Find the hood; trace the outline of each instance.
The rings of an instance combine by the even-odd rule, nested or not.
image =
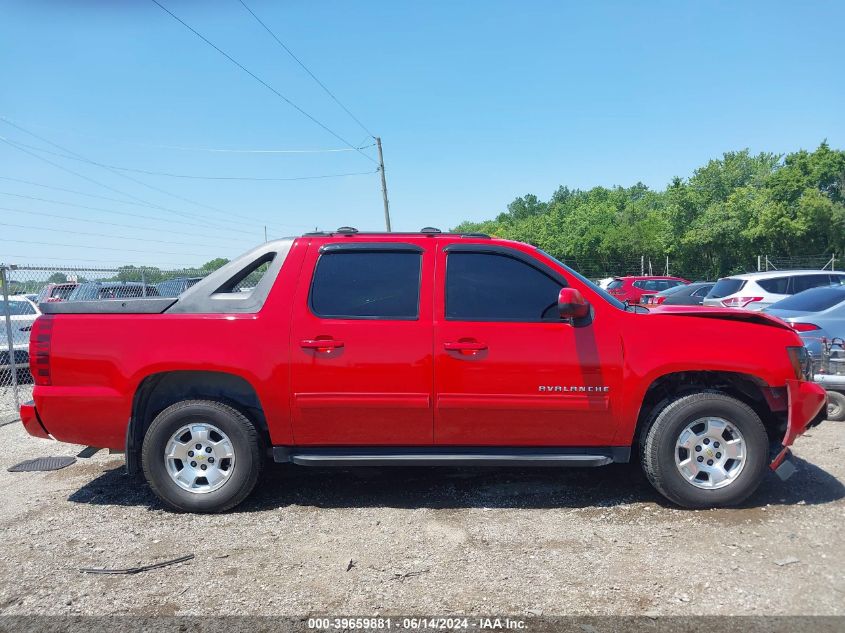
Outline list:
[[[701,307],[677,305],[664,305],[658,310],[654,310],[652,314],[660,315],[683,316],[747,322],[776,327],[792,331],[791,327],[784,321],[770,314],[754,311],[732,308]]]

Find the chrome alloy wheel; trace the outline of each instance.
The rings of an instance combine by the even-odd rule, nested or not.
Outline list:
[[[675,453],[675,462],[679,471],[686,480],[695,487],[703,489],[718,489],[727,486],[739,476],[746,462],[746,446],[744,438],[737,428],[724,419],[717,417],[704,417],[691,422],[681,431],[676,442]]]
[[[172,480],[181,488],[193,493],[208,493],[218,489],[226,483],[234,470],[235,456],[231,441],[221,430],[205,422],[186,425],[172,435],[166,446],[164,454],[166,469]]]

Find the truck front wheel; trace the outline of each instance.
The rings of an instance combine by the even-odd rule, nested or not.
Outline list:
[[[257,482],[263,463],[260,438],[255,427],[242,413],[231,407],[215,401],[199,400],[187,400],[173,405],[162,411],[154,420],[145,434],[142,451],[142,467],[150,487],[167,507],[173,510],[187,512],[221,512],[233,508],[248,496]]]
[[[700,392],[679,398],[666,405],[658,414],[641,444],[641,455],[644,471],[653,486],[668,499],[684,507],[698,508],[738,505],[756,490],[765,473],[768,451],[768,440],[765,428],[758,415],[748,405],[737,399],[718,392]]]

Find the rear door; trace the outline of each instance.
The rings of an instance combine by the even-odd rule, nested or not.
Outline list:
[[[435,319],[435,444],[447,445],[556,446],[598,446],[610,444],[616,431],[612,414],[613,386],[621,383],[621,350],[618,332],[609,320],[595,313],[585,323],[575,324],[560,319],[557,308],[558,292],[567,282],[562,275],[526,253],[508,247],[462,244],[452,244],[438,254]]]
[[[290,348],[293,431],[297,445],[423,445],[432,443],[432,326],[433,240],[404,243],[382,241],[369,243],[346,238],[339,242],[319,242],[309,245],[294,300]]]

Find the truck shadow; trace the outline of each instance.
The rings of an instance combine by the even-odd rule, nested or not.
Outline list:
[[[598,508],[644,502],[673,507],[654,491],[636,464],[616,465],[593,469],[521,468],[373,468],[327,469],[273,464],[265,472],[255,492],[233,512],[263,512],[294,505],[327,508],[389,507],[406,509],[507,508],[543,509],[548,508]],[[797,473],[784,484],[770,473],[758,490],[741,508],[755,508],[771,505],[810,505],[830,503],[845,497],[845,486],[829,472],[799,458],[795,458]],[[145,484],[126,475],[123,468],[114,468],[105,472],[70,495],[67,500],[75,503],[124,506],[142,506],[159,510],[161,505]]]

